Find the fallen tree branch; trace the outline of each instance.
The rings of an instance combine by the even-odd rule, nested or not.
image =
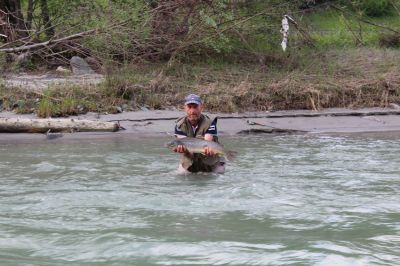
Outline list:
[[[83,37],[84,36],[97,32],[97,29],[92,29],[94,30],[90,30],[78,33],[72,35],[57,39],[53,40],[50,40],[43,42],[30,45],[23,46],[14,48],[8,48],[0,49],[0,52],[12,53],[26,51],[41,47],[48,46],[52,44],[55,44],[60,43],[65,41]]]
[[[309,46],[316,48],[316,46],[312,38],[307,31],[300,27],[298,23],[291,17],[287,15],[284,16],[288,19],[288,20],[296,29],[303,37]]]

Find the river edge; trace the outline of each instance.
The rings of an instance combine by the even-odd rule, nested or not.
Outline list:
[[[396,109],[380,108],[347,109],[341,108],[333,108],[319,111],[301,110],[294,110],[271,112],[220,113],[204,113],[213,118],[218,116],[218,135],[223,136],[265,134],[263,135],[280,134],[301,134],[362,133],[400,133],[400,110]],[[148,111],[125,112],[118,114],[105,114],[89,113],[82,115],[69,117],[75,119],[85,119],[118,122],[124,129],[117,132],[85,132],[65,133],[59,138],[48,140],[44,134],[28,133],[0,133],[0,142],[4,143],[11,142],[27,142],[35,140],[57,141],[66,139],[77,140],[86,140],[124,138],[142,138],[173,135],[174,121],[184,115],[183,111],[152,110]],[[0,112],[0,118],[38,118],[33,114],[22,115],[9,112]]]

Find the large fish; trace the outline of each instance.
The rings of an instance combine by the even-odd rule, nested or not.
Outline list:
[[[216,142],[212,141],[207,141],[199,138],[185,137],[183,138],[179,138],[171,141],[165,144],[166,147],[173,149],[180,145],[182,145],[191,153],[199,153],[204,154],[204,148],[208,147],[212,149],[217,155],[225,157],[229,160],[232,160],[235,156],[236,152],[225,149],[223,146]]]

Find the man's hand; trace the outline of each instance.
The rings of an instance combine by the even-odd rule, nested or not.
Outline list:
[[[179,145],[172,151],[180,153],[185,153],[187,150],[185,146],[183,145]]]
[[[213,149],[209,147],[205,147],[204,150],[204,154],[207,156],[215,156],[216,154]]]
[[[205,147],[204,152],[205,155],[208,156],[214,156],[216,155],[215,151],[211,148],[209,147]],[[204,140],[209,141],[213,141],[214,138],[213,135],[209,134],[205,134],[204,139]]]
[[[213,141],[214,139],[213,135],[207,133],[206,135],[205,133],[204,140],[209,141]]]

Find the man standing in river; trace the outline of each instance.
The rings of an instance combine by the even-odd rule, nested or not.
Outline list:
[[[180,118],[176,121],[175,132],[176,138],[191,137],[201,138],[207,141],[213,141],[218,142],[217,129],[216,123],[218,122],[216,117],[213,121],[207,116],[202,113],[203,107],[203,103],[200,97],[194,94],[190,94],[185,99],[184,110],[186,114],[185,116]],[[205,172],[224,173],[225,169],[225,162],[224,158],[216,155],[215,151],[208,147],[204,147],[204,154],[191,154],[183,145],[179,145],[174,151],[182,154],[181,161],[178,170],[181,173],[196,172]]]

